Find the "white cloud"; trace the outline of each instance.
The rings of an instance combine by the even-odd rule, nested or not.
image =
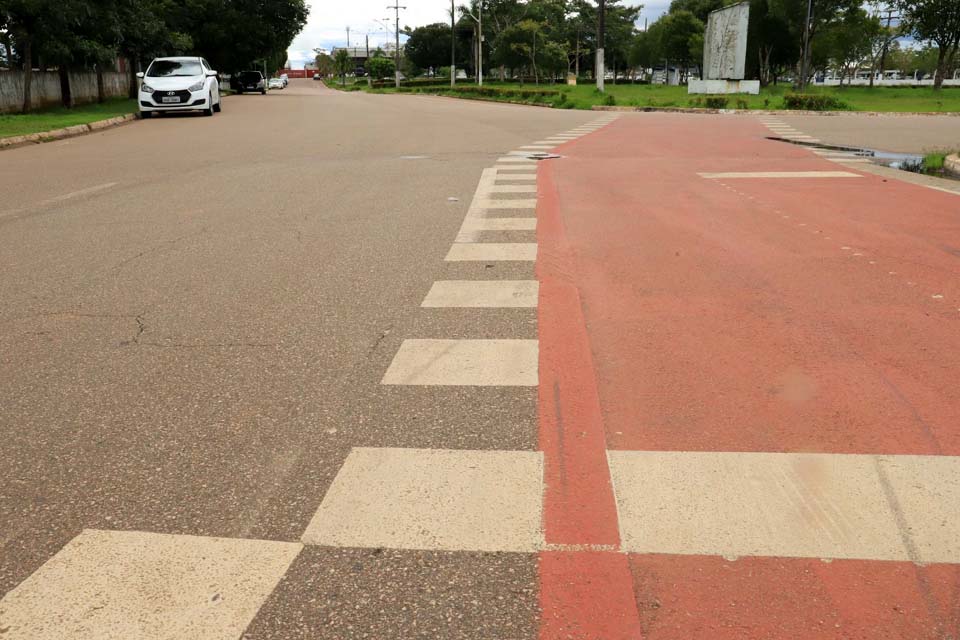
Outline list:
[[[347,44],[346,27],[350,26],[350,45],[363,45],[368,34],[371,47],[382,44],[387,38],[393,39],[394,11],[386,7],[392,0],[354,0],[347,2],[339,1],[312,3],[309,19],[304,29],[294,40],[287,53],[293,68],[302,68],[304,63],[314,58],[313,48],[322,47],[328,49]],[[405,3],[408,8],[400,11],[400,25],[414,27],[432,23],[449,21],[450,0],[409,0]],[[644,17],[651,23],[668,9],[670,0],[651,0],[645,3],[638,25],[642,29]],[[389,22],[390,27],[389,36],[385,33],[384,26],[376,20]],[[458,7],[464,0],[455,0]]]
[[[345,46],[347,42],[346,27],[350,26],[350,44],[354,46],[363,45],[368,34],[371,48],[384,43],[388,37],[392,41],[394,37],[394,10],[386,7],[395,3],[390,0],[351,0],[353,1],[316,2],[312,3],[309,19],[304,29],[294,40],[287,52],[293,68],[302,68],[304,62],[314,59],[313,48],[322,47],[329,49],[335,46]],[[449,21],[449,1],[439,0],[399,0],[409,8],[400,11],[400,26],[418,26],[431,23]],[[382,26],[377,20],[389,22],[389,37]],[[461,4],[462,0],[457,0],[457,5]]]

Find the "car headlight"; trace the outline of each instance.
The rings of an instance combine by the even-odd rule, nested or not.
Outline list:
[[[196,83],[188,88],[189,92],[194,92],[199,91],[203,89],[205,84],[204,80],[201,80]]]
[[[152,94],[154,91],[154,89],[148,85],[144,84],[142,84],[140,88],[140,91],[147,94]]]

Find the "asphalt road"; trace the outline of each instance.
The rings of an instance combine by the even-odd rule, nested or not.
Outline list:
[[[532,262],[444,262],[482,171],[507,151],[589,120],[593,114],[421,97],[393,97],[335,92],[309,81],[295,81],[283,91],[226,98],[222,113],[210,118],[185,115],[157,118],[74,139],[8,151],[0,155],[0,442],[0,593],[10,592],[86,529],[298,542],[352,447],[536,450],[536,389],[516,387],[400,387],[379,384],[403,338],[536,338],[534,308],[423,310],[419,306],[434,280],[531,278]],[[535,635],[537,608],[535,554],[364,549],[305,546],[245,631],[248,638],[521,638]],[[0,633],[10,629],[10,611],[0,609]],[[48,605],[55,620],[58,595]]]
[[[0,153],[0,613],[1,638],[438,638],[511,639],[872,638],[941,640],[960,637],[960,405],[954,383],[960,363],[957,194],[867,170],[862,159],[772,139],[831,140],[838,119],[587,113],[425,97],[338,93],[307,80],[280,92],[228,98],[219,115],[158,118],[93,135]],[[862,118],[839,132],[901,144],[878,118]],[[561,157],[538,163],[524,155],[553,150]],[[954,124],[946,118],[922,121],[933,129]]]

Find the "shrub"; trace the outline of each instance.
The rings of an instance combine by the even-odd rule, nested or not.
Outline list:
[[[616,100],[615,96],[611,94],[607,94],[603,100],[603,105],[608,106],[616,106]]]
[[[726,109],[728,102],[728,98],[721,96],[709,96],[704,100],[706,108],[715,109]]]
[[[846,110],[850,108],[845,102],[833,96],[825,94],[799,94],[793,93],[784,95],[784,105],[785,109],[818,111],[833,110]]]
[[[750,108],[748,103],[745,99],[739,98],[738,98],[736,102],[737,106],[737,109],[746,110]]]
[[[689,106],[697,108],[702,107],[703,103],[703,102],[702,98],[698,97],[689,100]]]

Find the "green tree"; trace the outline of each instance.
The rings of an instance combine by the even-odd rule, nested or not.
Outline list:
[[[695,48],[692,46],[699,37],[699,45],[702,59],[702,38],[704,31],[704,24],[691,12],[687,10],[680,10],[673,13],[669,13],[656,22],[659,26],[660,50],[664,58],[677,64],[685,73],[692,63],[700,61],[694,58]]]
[[[654,67],[657,62],[657,45],[650,33],[647,31],[636,34],[630,47],[628,54],[628,62],[632,68],[639,68],[646,69]]]
[[[416,28],[408,32],[408,39],[404,46],[404,55],[417,67],[421,69],[438,68],[442,66],[449,66],[452,34],[450,24],[436,23]]]
[[[334,68],[336,72],[341,78],[341,84],[345,85],[346,81],[346,74],[351,70],[352,64],[352,60],[346,48],[340,48],[335,51],[333,56]]]
[[[940,90],[944,79],[960,48],[960,3],[956,0],[899,0],[898,6],[902,13],[905,30],[921,42],[936,44],[938,56],[934,84],[935,90]]]
[[[334,60],[329,54],[318,51],[315,57],[315,63],[317,68],[317,72],[323,77],[326,77],[334,73]]]
[[[827,55],[839,74],[842,82],[843,77],[847,77],[849,83],[862,63],[870,58],[874,38],[882,29],[879,19],[875,16],[871,16],[860,7],[844,12],[843,18],[826,27],[822,35]]]
[[[386,57],[382,51],[378,50],[379,55],[374,54],[367,62],[367,70],[371,77],[377,80],[382,80],[388,77],[393,77],[395,73],[396,68],[394,60]]]

